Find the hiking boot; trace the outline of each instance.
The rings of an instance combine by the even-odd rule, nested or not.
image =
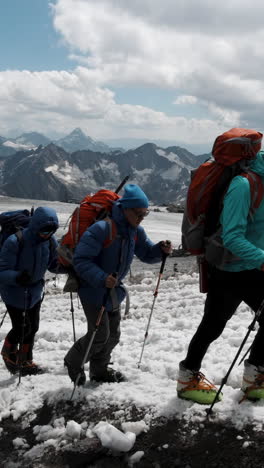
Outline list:
[[[64,359],[64,364],[68,371],[68,374],[73,383],[75,384],[78,376],[80,374],[79,380],[78,381],[77,386],[82,386],[84,385],[86,381],[86,377],[84,369],[78,369],[74,368],[65,360]]]
[[[37,375],[45,373],[45,370],[31,360],[27,360],[27,361],[22,362],[20,370],[22,376],[33,375]],[[18,364],[18,368],[19,370],[19,366]]]
[[[17,353],[12,353],[8,355],[2,352],[1,355],[2,353],[3,360],[7,369],[10,373],[14,375],[15,374],[18,372],[17,355]]]
[[[213,403],[217,392],[217,388],[209,381],[206,378],[202,373],[198,371],[194,371],[187,369],[180,363],[179,369],[179,373],[177,385],[177,389],[178,397],[184,399],[192,401],[201,404],[205,404],[209,405]],[[218,397],[217,402],[222,400],[222,392]]]
[[[105,383],[103,382],[110,383],[118,383],[126,381],[126,379],[124,375],[119,371],[117,371],[112,368],[107,367],[103,372],[96,374],[90,373],[90,379],[91,381]]]
[[[242,383],[242,390],[245,394],[245,399],[254,400],[264,399],[264,367],[260,366],[255,366],[251,364],[246,360],[244,363],[244,373]]]
[[[6,336],[1,352],[1,354],[3,358],[5,365],[7,369],[11,374],[15,374],[18,370],[17,359],[18,353],[17,348],[17,344],[10,343],[9,339]]]

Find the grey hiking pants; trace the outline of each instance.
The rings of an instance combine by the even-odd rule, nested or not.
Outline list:
[[[109,363],[112,351],[119,342],[120,336],[120,322],[121,318],[120,311],[120,306],[116,304],[114,308],[110,311],[104,311],[103,315],[86,362],[90,361],[90,375],[99,375],[103,373]],[[88,330],[86,334],[75,342],[66,355],[65,359],[69,365],[75,369],[80,369],[84,357],[93,333],[100,309],[100,307],[85,303],[82,302],[83,309],[87,319],[88,325]]]

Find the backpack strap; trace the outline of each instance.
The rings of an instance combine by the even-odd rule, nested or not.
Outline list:
[[[15,234],[15,235],[17,238],[19,245],[19,249],[21,249],[23,245],[23,237],[22,230],[18,230]]]
[[[249,170],[245,173],[240,174],[246,178],[249,182],[250,187],[251,201],[249,212],[249,216],[252,218],[254,216],[255,212],[260,205],[261,202],[264,196],[264,186],[262,180],[260,176],[254,172]]]
[[[107,217],[103,220],[106,221],[108,223],[109,227],[109,237],[106,238],[103,244],[103,248],[108,248],[113,242],[117,236],[117,228],[115,223],[112,219],[112,218]]]

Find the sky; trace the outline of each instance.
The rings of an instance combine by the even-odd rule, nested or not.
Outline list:
[[[121,322],[121,340],[112,355],[115,369],[120,370],[128,380],[119,384],[90,384],[88,376],[89,363],[85,367],[87,382],[84,387],[76,389],[73,399],[75,403],[83,403],[82,416],[89,407],[90,417],[81,424],[73,418],[75,413],[71,412],[71,420],[63,410],[63,402],[67,403],[72,393],[73,386],[63,365],[63,358],[73,343],[73,332],[68,294],[61,293],[66,277],[61,274],[56,283],[47,274],[46,293],[41,310],[40,327],[35,339],[34,360],[40,365],[49,369],[46,374],[22,377],[21,384],[17,387],[18,377],[10,375],[0,359],[0,437],[5,437],[3,426],[6,419],[10,417],[16,421],[21,415],[26,424],[29,420],[34,426],[35,444],[31,449],[22,438],[17,438],[15,434],[13,440],[14,450],[20,450],[20,460],[28,461],[37,460],[49,446],[59,449],[81,438],[98,436],[108,448],[129,452],[129,456],[141,457],[144,462],[144,452],[136,455],[133,446],[136,438],[140,433],[149,429],[158,417],[177,418],[185,421],[186,425],[194,423],[201,429],[206,421],[206,406],[179,399],[176,393],[176,381],[178,374],[178,364],[185,356],[189,342],[197,328],[203,314],[204,295],[199,293],[197,272],[193,263],[175,273],[165,268],[164,276],[160,282],[141,362],[140,369],[138,366],[147,325],[153,302],[160,264],[156,264],[156,270],[146,265],[143,273],[139,260],[131,267],[132,276],[128,275],[125,282],[130,295],[130,316]],[[256,431],[263,431],[264,401],[254,403],[247,401],[239,403],[243,395],[240,389],[244,366],[236,363],[223,390],[223,400],[214,406],[214,422],[231,422],[240,432],[241,449],[247,448],[252,443],[242,432],[249,425]],[[201,371],[218,387],[222,382],[254,317],[249,308],[243,303],[227,325],[223,333],[210,347],[204,359]],[[154,242],[161,240],[169,231],[174,244],[178,244],[180,240],[181,215],[166,212],[165,208],[159,213],[152,211],[142,224]],[[33,421],[35,412],[43,407],[45,400],[51,405],[60,405],[61,413],[54,412],[53,421],[43,425]],[[86,321],[83,311],[79,308],[74,293],[74,313],[77,339],[86,332]],[[40,202],[55,207],[62,226],[72,210],[71,205],[56,202]],[[100,410],[105,410],[110,406],[115,407],[114,420],[100,421]],[[19,209],[26,206],[26,200],[9,199],[9,209]],[[7,317],[0,331],[1,342],[11,327]],[[136,422],[130,417],[134,405],[142,414],[142,419]],[[250,335],[241,355],[249,348],[255,335],[256,329]],[[0,196],[0,211],[6,210],[6,199]],[[171,230],[172,223],[177,226],[175,230]],[[5,310],[1,307],[1,320]],[[91,418],[91,408],[96,409]],[[122,431],[113,430],[120,426]],[[189,434],[194,437],[195,431]]]
[[[227,3],[211,0],[107,0],[10,0],[1,3],[0,28],[0,136],[16,136],[27,131],[38,131],[52,138],[61,136],[79,127],[92,138],[105,141],[120,138],[170,141],[175,144],[203,146],[210,150],[217,135],[233,127],[243,127],[263,130],[263,68],[264,6],[262,0],[231,0]]]

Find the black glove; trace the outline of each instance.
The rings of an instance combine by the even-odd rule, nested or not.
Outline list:
[[[31,277],[28,272],[24,270],[23,272],[19,273],[17,277],[16,278],[16,283],[23,287],[28,286],[31,282]]]

